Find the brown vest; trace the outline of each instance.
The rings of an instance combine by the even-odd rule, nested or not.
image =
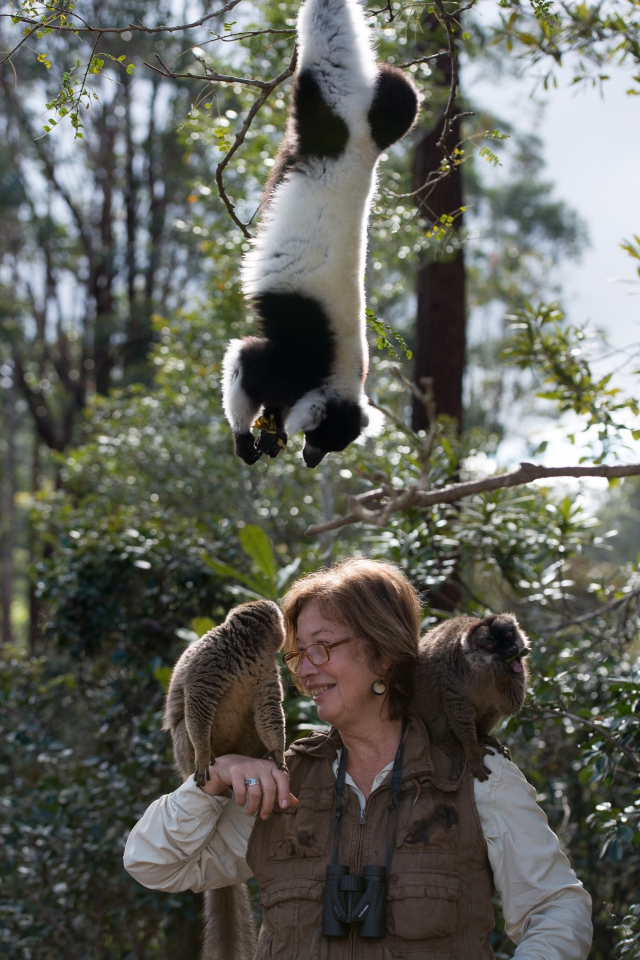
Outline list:
[[[255,960],[488,960],[494,960],[489,938],[494,924],[492,901],[493,884],[486,846],[474,800],[473,779],[468,768],[458,782],[448,781],[449,761],[443,752],[431,745],[421,720],[411,719],[405,736],[400,807],[387,901],[387,935],[383,940],[359,938],[355,924],[345,940],[321,936],[325,870],[331,859],[335,784],[332,766],[340,740],[336,730],[295,742],[287,754],[292,792],[300,799],[297,807],[255,822],[246,857],[260,888],[263,921]],[[361,874],[363,865],[384,865],[388,807],[391,798],[390,773],[368,800],[364,824],[360,822],[358,797],[347,787],[338,862],[349,866],[351,874]]]

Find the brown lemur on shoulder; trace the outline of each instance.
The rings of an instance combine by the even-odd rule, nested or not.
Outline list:
[[[502,718],[515,715],[524,704],[529,673],[522,659],[531,652],[527,637],[513,614],[495,614],[482,619],[470,616],[453,617],[431,630],[420,640],[417,666],[414,674],[412,707],[427,727],[431,740],[451,758],[450,780],[457,780],[467,760],[476,779],[486,780],[491,772],[483,760],[488,747],[493,747],[510,759],[509,751],[488,734]]]
[[[222,624],[210,631],[186,649],[174,667],[167,696],[163,727],[172,733],[175,766],[185,782],[193,774],[197,784],[202,787],[209,776],[209,766],[217,757],[228,754],[272,758],[280,769],[285,769],[285,719],[282,706],[283,692],[276,654],[284,642],[283,617],[276,604],[268,600],[244,604],[232,610]],[[203,949],[202,960],[251,960],[255,952],[255,922],[246,885],[238,884],[205,892]]]

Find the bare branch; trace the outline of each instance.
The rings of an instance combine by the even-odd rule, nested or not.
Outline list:
[[[217,166],[216,171],[216,178],[219,194],[233,220],[247,239],[252,236],[247,227],[235,214],[235,206],[227,195],[222,176],[225,168],[234,154],[245,140],[246,134],[255,116],[273,90],[287,79],[292,76],[295,70],[297,61],[297,46],[296,44],[288,68],[262,89],[261,93],[252,106],[230,149]]]
[[[204,75],[180,74],[170,71],[166,64],[156,55],[162,70],[150,64],[144,64],[167,78],[174,79],[181,78],[196,79],[212,84],[217,82],[239,84],[256,87],[261,91],[248,112],[230,148],[217,166],[215,176],[219,194],[232,219],[248,240],[252,237],[247,225],[235,214],[235,205],[228,196],[223,179],[223,173],[230,160],[245,140],[248,131],[256,115],[271,93],[295,72],[297,60],[297,45],[295,45],[288,67],[272,80],[266,81],[223,75],[207,65],[201,57],[197,58],[206,72]]]
[[[15,13],[8,13],[0,14],[0,18],[11,18],[14,23],[20,22],[37,30],[47,26],[59,33],[88,33],[101,35],[131,33],[135,32],[149,34],[182,32],[194,29],[203,25],[213,19],[220,17],[229,12],[241,2],[241,0],[231,0],[218,10],[207,14],[197,20],[177,25],[160,25],[153,27],[147,27],[140,21],[136,24],[132,23],[122,27],[100,27],[92,25],[75,13],[71,13],[66,8],[62,8],[53,15],[65,14],[69,19],[72,17],[82,22],[84,26],[70,25],[55,25],[50,22],[45,24],[41,21],[32,17],[22,16],[16,17]]]
[[[550,468],[523,462],[518,469],[510,473],[454,484],[428,491],[421,488],[420,482],[401,490],[394,489],[390,501],[374,510],[367,509],[369,503],[383,501],[387,492],[382,488],[360,495],[347,498],[350,511],[347,515],[326,523],[310,526],[305,533],[310,536],[362,521],[381,526],[386,525],[391,514],[403,509],[422,508],[440,503],[450,503],[485,492],[528,484],[536,480],[563,477],[593,477],[616,478],[640,475],[640,463],[621,465],[574,466]]]

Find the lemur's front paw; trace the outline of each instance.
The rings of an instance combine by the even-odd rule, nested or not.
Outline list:
[[[288,768],[286,764],[284,759],[284,755],[283,751],[279,750],[273,750],[264,755],[264,759],[271,759],[276,765],[279,769],[288,772]]]
[[[199,787],[203,787],[206,781],[210,780],[209,765],[209,761],[200,761],[196,758],[194,777],[194,781]]]
[[[256,446],[254,435],[250,432],[245,434],[234,434],[234,440],[235,454],[249,465],[253,465],[261,456],[263,451]]]
[[[284,429],[282,427],[275,432],[262,430],[256,444],[257,450],[271,458],[275,458],[281,450],[286,449],[288,435]]]

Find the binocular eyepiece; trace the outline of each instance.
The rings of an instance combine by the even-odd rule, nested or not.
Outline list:
[[[350,875],[348,866],[333,864],[326,866],[326,880],[322,932],[323,936],[332,937],[347,937],[351,923],[359,924],[359,936],[367,938],[383,938],[386,934],[387,869],[383,866],[364,866],[362,876]]]

